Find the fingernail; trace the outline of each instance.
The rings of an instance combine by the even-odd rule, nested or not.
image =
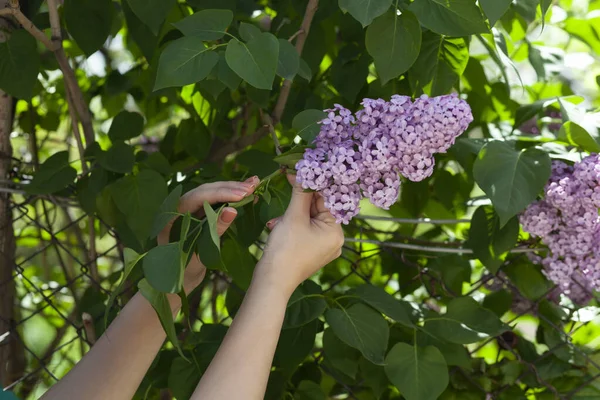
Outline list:
[[[245,196],[247,195],[248,191],[246,190],[236,189],[232,189],[232,191],[235,195],[240,196],[246,197]]]
[[[255,188],[256,185],[259,180],[257,176],[252,176],[245,181],[243,182],[249,184],[249,186],[251,189]]]
[[[237,214],[235,210],[233,209],[225,209],[221,215],[221,220],[226,223],[232,223],[235,218]]]
[[[269,221],[266,223],[266,227],[267,226],[269,230],[272,230],[273,226],[273,221]]]

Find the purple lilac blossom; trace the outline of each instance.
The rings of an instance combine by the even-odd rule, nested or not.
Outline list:
[[[534,237],[539,237],[549,250],[544,257],[539,256],[534,259],[543,266],[545,275],[558,285],[558,290],[572,300],[575,304],[582,305],[588,302],[592,297],[592,291],[600,289],[600,218],[597,211],[600,206],[600,156],[593,154],[572,166],[560,161],[553,161],[551,177],[545,188],[545,198],[532,204],[525,210],[520,219],[524,230]]]
[[[359,204],[362,198],[367,198],[377,207],[388,209],[398,200],[400,185],[400,175],[412,181],[420,181],[432,175],[435,165],[434,154],[444,153],[453,145],[457,137],[467,129],[473,118],[469,105],[455,94],[430,98],[423,95],[413,102],[409,96],[394,95],[389,102],[382,99],[364,99],[360,110],[355,113],[337,104],[332,109],[326,110],[327,116],[321,123],[321,129],[314,142],[315,148],[306,151],[302,160],[296,164],[297,180],[303,188],[318,191],[324,196],[326,206],[339,223],[347,224],[360,210]]]

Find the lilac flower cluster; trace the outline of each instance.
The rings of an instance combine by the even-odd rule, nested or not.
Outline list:
[[[307,150],[296,166],[297,180],[304,188],[320,192],[324,197],[326,206],[339,223],[347,224],[359,211],[359,202],[364,196],[379,208],[387,209],[397,201],[400,187],[400,175],[412,181],[420,181],[432,175],[435,163],[434,154],[446,152],[458,136],[464,132],[473,120],[470,106],[455,94],[430,98],[425,95],[413,101],[407,96],[393,95],[390,101],[366,99],[362,102],[363,108],[354,114],[339,104],[327,111],[327,117],[321,121],[321,130],[314,142],[316,148]]]
[[[549,250],[545,257],[534,255],[532,259],[543,264],[545,275],[559,286],[562,291],[577,304],[583,304],[590,300],[593,289],[600,289],[600,219],[598,212],[600,205],[600,157],[594,154],[571,166],[559,161],[553,161],[551,178],[545,188],[545,198],[530,205],[521,216],[522,228],[535,237],[539,237]]]

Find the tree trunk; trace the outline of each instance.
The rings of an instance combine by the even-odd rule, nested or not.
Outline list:
[[[10,204],[10,194],[0,192],[0,382],[4,388],[23,376],[24,369],[24,359],[23,346],[16,329],[15,313],[16,309],[15,298],[15,281],[13,277],[15,256],[15,241],[12,223],[12,214]],[[13,114],[13,99],[0,89],[0,179],[7,179],[11,166],[12,149],[10,141],[10,135],[12,130]],[[0,17],[0,43],[7,41],[12,25],[9,21]],[[4,1],[0,0],[0,5],[4,5]]]

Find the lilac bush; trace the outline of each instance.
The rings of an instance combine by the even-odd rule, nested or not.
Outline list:
[[[400,187],[400,175],[412,181],[422,181],[433,174],[436,153],[444,153],[453,145],[457,137],[465,131],[473,119],[469,105],[455,94],[436,97],[422,96],[414,101],[408,96],[393,95],[390,101],[369,99],[363,100],[361,109],[354,114],[349,110],[339,105],[327,111],[327,117],[321,121],[321,129],[314,142],[316,148],[307,150],[296,166],[298,182],[306,189],[318,191],[324,196],[326,206],[335,217],[337,222],[347,224],[360,210],[359,204],[361,199],[366,197],[377,207],[387,209],[397,201]]]

